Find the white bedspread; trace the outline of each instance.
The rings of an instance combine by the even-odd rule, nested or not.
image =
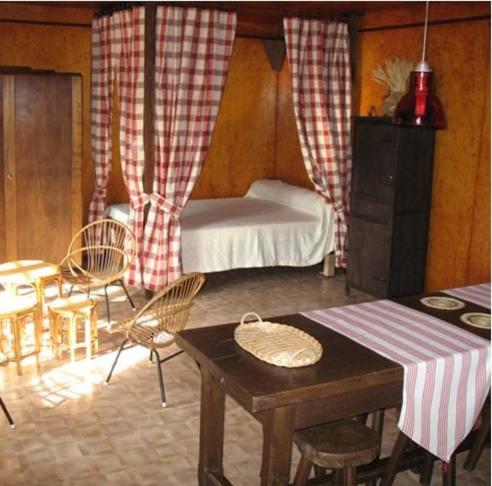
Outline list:
[[[318,263],[334,248],[333,223],[333,212],[320,196],[312,191],[288,185],[279,181],[256,181],[245,196],[234,198],[190,200],[183,211],[181,219],[182,237],[182,255],[184,272],[198,271],[206,273],[241,268],[276,266],[306,266]],[[128,220],[128,204],[119,204],[108,207],[108,216],[124,223]]]

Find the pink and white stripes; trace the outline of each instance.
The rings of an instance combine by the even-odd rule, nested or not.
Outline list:
[[[285,39],[292,84],[292,90],[294,109],[300,144],[306,170],[315,188],[334,209],[336,215],[335,242],[336,266],[346,267],[347,233],[352,158],[351,153],[350,121],[351,113],[351,82],[348,28],[347,24],[334,22],[329,23],[312,19],[284,18]]]
[[[374,302],[308,312],[303,315],[344,335],[383,356],[402,365],[404,370],[403,401],[398,427],[415,442],[447,462],[452,453],[470,431],[478,416],[490,388],[490,342],[434,317],[388,300]]]
[[[489,309],[491,308],[491,283],[485,283],[483,284],[473,285],[462,287],[445,290],[444,292],[454,297],[463,299]]]

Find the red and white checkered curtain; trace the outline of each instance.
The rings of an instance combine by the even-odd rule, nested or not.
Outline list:
[[[112,167],[111,136],[111,115],[114,79],[114,61],[112,37],[113,25],[111,17],[101,17],[93,19],[92,28],[91,105],[92,156],[94,171],[94,188],[88,215],[89,222],[104,218],[106,209],[106,195],[109,176]]]
[[[130,202],[130,212],[127,224],[134,234],[136,241],[136,254],[125,276],[126,283],[139,287],[143,284],[143,261],[144,207],[148,200],[143,188],[143,176],[145,161],[143,133],[144,133],[144,87],[145,35],[145,7],[141,6],[113,13],[113,43],[119,60],[118,73],[118,86],[120,105],[120,151],[122,170]]]
[[[174,281],[181,273],[180,228],[180,214],[188,199],[197,179],[207,152],[219,107],[233,46],[236,23],[236,13],[186,8],[159,6],[157,10],[156,79],[156,162],[154,174],[153,192],[150,196],[150,208],[145,230],[144,257],[144,288],[155,291]]]
[[[346,24],[333,22],[327,23],[312,19],[284,18],[285,37],[293,94],[293,101],[302,154],[308,174],[316,189],[334,209],[336,216],[335,236],[336,248],[336,266],[346,267],[347,241],[347,229],[349,205],[351,169],[352,163],[350,129],[351,105],[351,85],[348,28]]]

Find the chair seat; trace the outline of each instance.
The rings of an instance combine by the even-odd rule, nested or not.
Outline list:
[[[146,325],[134,324],[128,332],[128,336],[131,340],[150,348],[159,347],[166,347],[173,343],[175,338],[174,334],[169,333],[163,330],[156,330],[155,327]]]
[[[302,455],[310,462],[320,467],[337,469],[348,467],[354,467],[372,462],[378,455],[380,450],[380,439],[377,432],[356,421],[350,420],[342,420],[335,422],[329,423],[297,431],[294,435],[294,441]]]
[[[71,272],[68,268],[63,268],[61,272],[61,277],[63,282],[69,285],[83,289],[91,288],[95,288],[100,286],[104,284],[104,280],[101,279],[101,282],[97,277],[90,275],[81,273],[75,274]]]

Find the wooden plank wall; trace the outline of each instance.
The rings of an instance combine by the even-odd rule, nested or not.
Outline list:
[[[448,124],[447,129],[437,132],[427,273],[427,287],[429,291],[490,280],[490,9],[488,2],[471,2],[465,3],[438,2],[431,3],[430,20],[449,20],[429,27],[427,58],[429,64],[434,67],[436,92],[443,104]],[[360,46],[361,58],[359,66],[361,81],[359,114],[367,115],[371,106],[375,106],[381,115],[381,103],[385,89],[371,79],[372,70],[387,59],[398,57],[417,62],[421,54],[423,27],[405,28],[391,28],[387,27],[423,21],[425,4],[420,2],[413,5],[367,13],[361,20]],[[464,22],[453,22],[463,18],[472,18]],[[488,20],[472,19],[486,15]]]
[[[437,92],[443,102],[448,120],[448,129],[438,133],[437,140],[427,278],[428,290],[483,281],[490,279],[490,81],[490,21],[470,20],[469,22],[432,25],[429,30],[428,62],[435,67]],[[252,181],[260,177],[276,177],[294,184],[311,187],[302,163],[293,114],[287,61],[280,72],[271,71],[261,41],[243,37],[237,39],[222,104],[208,157],[193,197],[243,196]],[[87,8],[66,8],[3,3],[0,12],[0,64],[82,73],[84,100],[83,188],[85,215],[92,190],[92,170],[90,159],[89,77],[90,73],[90,23],[93,11]],[[358,65],[360,80],[360,105],[354,112],[365,115],[373,104],[379,109],[385,89],[370,79],[372,70],[386,59],[397,56],[417,62],[420,55],[423,28],[385,29],[391,26],[423,21],[423,3],[419,3],[366,12],[360,20],[360,58]],[[490,5],[486,2],[437,3],[431,3],[431,19],[449,19],[490,15]],[[116,164],[111,180],[109,202],[123,201],[126,196],[120,169]],[[46,25],[18,22],[30,20],[47,21]],[[6,23],[1,19],[13,19]]]

